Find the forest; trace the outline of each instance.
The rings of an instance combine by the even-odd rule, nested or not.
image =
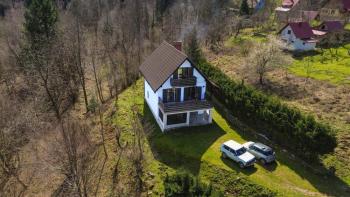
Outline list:
[[[337,101],[345,103],[342,112],[316,111],[333,105],[309,108],[278,91],[275,75],[288,78],[286,87],[294,87],[297,79],[302,85],[296,85],[299,91],[315,100],[311,92],[321,83],[323,89],[330,86],[311,77],[311,71],[305,76],[299,76],[286,68],[296,61],[306,69],[306,60],[300,59],[310,54],[291,54],[278,48],[282,45],[278,40],[275,33],[279,28],[273,13],[279,1],[266,0],[264,8],[258,12],[253,11],[250,0],[26,0],[0,0],[0,196],[296,196],[343,196],[349,191],[350,169],[347,165],[349,155],[348,114],[347,110],[350,106],[346,101],[349,91],[348,86],[342,84],[337,91],[341,93]],[[211,84],[208,95],[215,104],[214,125],[207,128],[201,127],[190,130],[188,136],[183,131],[167,135],[160,132],[144,103],[139,65],[163,42],[182,41],[185,53],[207,77]],[[260,166],[251,170],[241,171],[221,160],[217,152],[212,152],[218,139],[239,135],[244,139],[258,139],[258,131],[269,137],[273,146],[279,148],[278,155],[282,158],[275,172]],[[192,137],[203,140],[202,144],[191,143]],[[262,57],[269,57],[265,65],[261,64]],[[319,54],[326,56],[331,49],[326,49]],[[220,110],[231,110],[228,117]],[[290,158],[284,156],[286,152],[294,152]],[[202,134],[192,136],[198,130],[204,130]],[[278,179],[285,174],[285,182]],[[193,148],[194,153],[190,153],[188,146]],[[246,138],[246,131],[252,131]]]

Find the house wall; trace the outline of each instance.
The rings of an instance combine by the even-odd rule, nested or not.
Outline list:
[[[144,82],[144,97],[153,115],[160,126],[163,129],[164,126],[163,123],[159,117],[158,97],[157,93],[154,92],[151,87],[145,79]],[[164,122],[164,119],[163,120]]]
[[[297,39],[296,38],[296,37],[290,26],[288,26],[283,30],[282,30],[281,34],[281,38],[289,43]],[[288,31],[291,31],[291,34],[288,34]]]
[[[292,45],[294,50],[300,50],[305,51],[314,50],[316,46],[316,43],[306,43],[305,41],[298,39],[296,39]]]

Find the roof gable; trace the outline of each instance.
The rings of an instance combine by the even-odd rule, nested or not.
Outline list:
[[[176,70],[180,66],[189,58],[183,53],[170,44],[164,41],[142,64],[139,69],[144,77],[150,85],[153,91],[157,91],[160,87]]]
[[[294,23],[289,23],[289,25],[291,28],[296,37],[300,39],[304,39],[311,38],[313,35],[312,29],[308,22],[292,22]]]

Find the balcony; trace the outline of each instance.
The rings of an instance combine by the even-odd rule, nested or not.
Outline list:
[[[192,100],[180,102],[175,102],[163,103],[160,98],[159,101],[159,106],[165,114],[166,113],[174,113],[179,112],[194,111],[199,110],[210,109],[214,107],[206,100]]]
[[[181,78],[176,79],[172,78],[171,77],[170,82],[171,86],[176,87],[193,86],[195,86],[197,82],[197,78],[194,76],[191,77]]]

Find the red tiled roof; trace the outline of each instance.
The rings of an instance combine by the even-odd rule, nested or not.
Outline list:
[[[350,11],[350,0],[343,0],[343,5],[344,9]]]
[[[293,32],[297,38],[302,39],[311,38],[313,36],[313,32],[311,27],[308,22],[291,22],[293,23],[289,23],[287,26],[289,25],[291,28]]]
[[[339,30],[343,29],[343,24],[339,21],[327,21],[323,22],[320,26],[321,30],[324,30],[330,32]],[[322,29],[322,25],[323,26],[327,27],[324,29]]]
[[[299,1],[300,0],[283,0],[282,3],[282,7],[285,7],[290,8],[295,6]]]

